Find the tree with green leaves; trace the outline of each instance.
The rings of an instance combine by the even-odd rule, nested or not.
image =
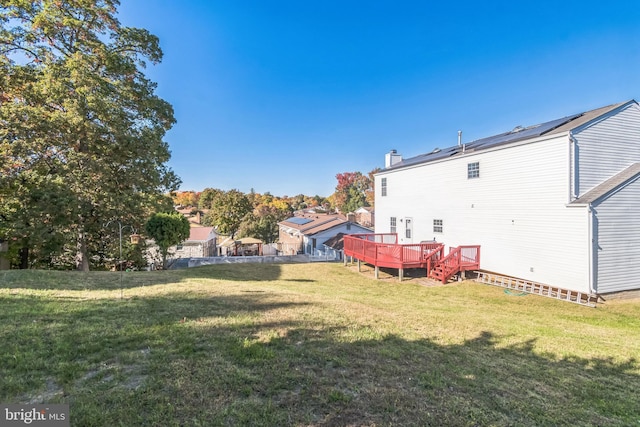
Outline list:
[[[209,211],[205,216],[203,220],[203,225],[216,226],[219,233],[229,235],[234,238],[242,223],[253,210],[253,205],[247,196],[238,190],[234,189],[229,191],[221,191],[213,196]]]
[[[291,216],[292,210],[289,204],[281,199],[274,198],[269,195],[254,198],[256,204],[252,213],[245,220],[240,227],[239,234],[242,237],[254,237],[259,239],[266,243],[271,243],[276,242],[279,236],[279,228],[278,223]]]
[[[163,213],[162,212],[152,215],[145,225],[145,230],[148,236],[154,240],[159,249],[162,256],[162,262],[163,268],[166,268],[166,261],[168,254],[169,248],[182,242],[188,238],[190,234],[190,226],[186,217],[177,212]]]
[[[338,182],[333,198],[337,208],[343,213],[353,212],[359,208],[365,206],[369,206],[367,199],[367,195],[372,188],[372,184],[371,179],[360,172],[347,172],[337,174],[336,178]]]
[[[203,210],[212,208],[213,201],[217,196],[224,192],[223,190],[212,188],[205,188],[200,194],[198,204],[198,208]]]
[[[144,29],[123,27],[116,18],[118,0],[1,0],[0,5],[0,213],[2,238],[32,248],[47,241],[53,248],[60,243],[68,250],[76,251],[76,268],[87,271],[92,253],[101,247],[104,224],[114,218],[135,226],[141,225],[139,220],[166,203],[166,193],[177,189],[179,180],[166,164],[171,154],[163,138],[174,122],[172,106],[155,94],[156,85],[145,77],[143,70],[147,62],[158,63],[162,57],[157,38]],[[55,238],[64,237],[64,242],[47,240],[45,230],[53,230]],[[47,197],[39,194],[43,185],[47,190]],[[48,204],[47,198],[57,202]]]

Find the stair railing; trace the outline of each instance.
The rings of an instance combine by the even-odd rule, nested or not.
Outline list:
[[[439,244],[438,246],[428,251],[424,254],[424,258],[427,262],[426,273],[427,277],[428,277],[432,269],[444,256],[444,244]]]

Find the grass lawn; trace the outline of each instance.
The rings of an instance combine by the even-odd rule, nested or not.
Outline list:
[[[68,403],[73,426],[209,426],[216,425],[285,426],[386,426],[511,426],[601,425],[640,426],[640,300],[606,302],[594,309],[541,297],[508,295],[500,288],[469,282],[430,287],[420,286],[417,281],[375,280],[340,264],[230,264],[177,271],[124,273],[122,297],[118,272],[0,271],[0,403]]]

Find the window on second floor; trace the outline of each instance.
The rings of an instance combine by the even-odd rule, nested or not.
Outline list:
[[[396,217],[391,217],[390,220],[390,233],[396,233]]]
[[[468,179],[477,178],[479,178],[479,162],[475,162],[471,163],[468,163]]]
[[[434,219],[433,222],[433,231],[437,233],[442,233],[443,231],[443,220],[441,219]]]
[[[387,196],[387,178],[381,178],[381,196],[383,197]]]

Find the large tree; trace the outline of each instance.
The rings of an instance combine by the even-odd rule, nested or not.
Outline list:
[[[203,225],[216,226],[220,233],[229,235],[233,238],[243,222],[252,213],[253,206],[247,195],[238,190],[234,189],[228,191],[212,192],[213,196],[211,200],[210,208],[209,212],[204,216]]]
[[[267,193],[265,195],[253,194],[253,198],[254,208],[252,213],[246,217],[240,227],[239,234],[242,237],[248,236],[257,238],[261,240],[265,243],[272,243],[278,240],[279,230],[278,222],[290,217],[293,211],[290,205],[284,200],[280,198],[276,198]]]
[[[338,182],[335,193],[333,195],[335,205],[340,212],[345,213],[353,212],[359,208],[365,206],[369,206],[367,199],[367,194],[371,191],[372,187],[371,179],[360,172],[346,172],[335,175]]]
[[[76,267],[88,271],[91,251],[100,247],[104,224],[115,218],[135,226],[141,226],[139,220],[164,201],[164,194],[177,188],[179,180],[166,165],[170,155],[164,136],[174,122],[172,106],[155,95],[156,85],[144,76],[145,60],[156,64],[162,57],[157,38],[145,30],[122,26],[116,18],[117,0],[0,0],[0,198],[1,237],[19,241],[27,248],[37,246],[44,237],[41,219],[46,218],[57,239],[62,233],[77,254]],[[47,197],[57,202],[48,204],[39,194],[43,185],[48,189]],[[27,214],[20,206],[30,208]],[[34,222],[40,226],[30,228]]]

